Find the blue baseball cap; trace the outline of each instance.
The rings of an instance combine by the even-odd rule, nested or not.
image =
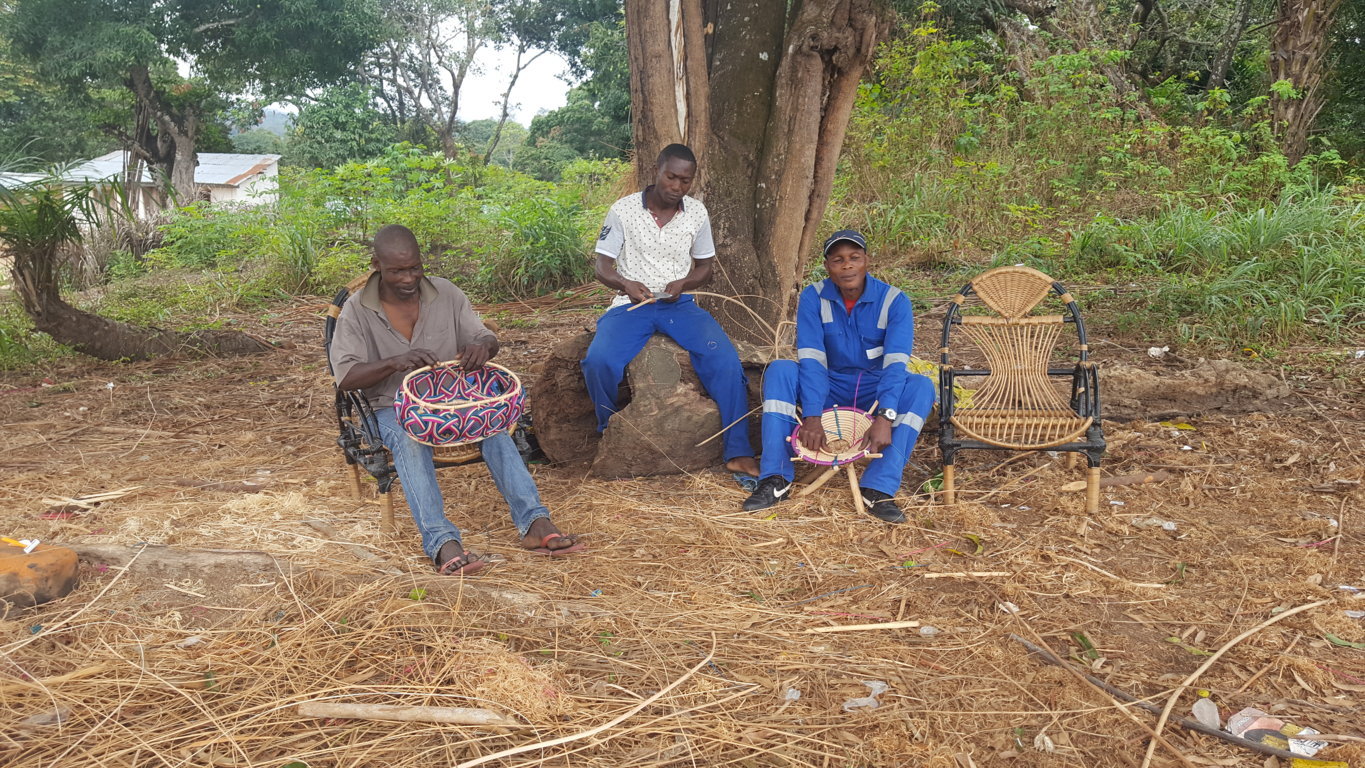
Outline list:
[[[823,248],[823,255],[827,256],[831,248],[840,241],[847,241],[853,243],[861,249],[865,251],[867,250],[865,237],[856,230],[848,229],[843,229],[835,232],[826,239]]]

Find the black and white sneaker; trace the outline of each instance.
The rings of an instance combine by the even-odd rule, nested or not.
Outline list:
[[[904,514],[890,495],[873,489],[861,488],[861,495],[868,512],[875,517],[889,523],[904,523],[906,519]]]
[[[785,498],[791,492],[792,484],[781,476],[771,475],[761,479],[756,489],[744,502],[742,507],[744,511],[752,512],[769,508]]]

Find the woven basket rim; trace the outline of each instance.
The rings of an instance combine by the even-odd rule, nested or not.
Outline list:
[[[405,376],[399,388],[410,404],[432,411],[448,411],[476,407],[489,407],[510,401],[521,395],[524,390],[521,380],[514,372],[503,366],[490,362],[486,363],[485,367],[496,369],[505,373],[511,377],[514,387],[501,395],[475,400],[463,400],[456,403],[428,401],[415,395],[409,388],[410,381],[416,376],[443,368],[451,369],[456,367],[456,361],[452,360],[416,369]]]
[[[865,449],[860,449],[849,454],[811,451],[800,444],[798,437],[800,426],[792,431],[790,443],[794,452],[799,459],[808,463],[825,466],[839,466],[853,462],[865,457],[869,452]],[[855,415],[862,418],[864,422],[864,434],[871,425],[874,418],[868,413],[855,407],[845,406],[836,406],[825,410],[820,413],[823,427],[826,415],[837,413],[844,413],[851,416]],[[829,434],[828,427],[825,434]]]

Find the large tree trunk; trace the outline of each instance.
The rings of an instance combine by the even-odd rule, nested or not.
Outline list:
[[[179,205],[188,205],[196,200],[198,189],[193,177],[197,164],[196,149],[197,133],[202,119],[193,104],[174,109],[165,103],[164,95],[156,89],[145,65],[130,69],[127,85],[135,96],[135,118],[136,134],[125,142],[128,151],[138,154],[151,170],[154,181],[167,198],[157,201],[164,207],[169,201]]]
[[[1220,38],[1215,57],[1210,66],[1210,73],[1207,89],[1222,88],[1226,81],[1227,74],[1235,55],[1236,50],[1249,24],[1251,7],[1251,0],[1237,0],[1236,7]]]
[[[878,42],[889,28],[889,11],[878,0],[726,0],[626,0],[626,22],[630,61],[634,143],[639,155],[636,168],[642,185],[654,179],[653,154],[670,142],[687,143],[698,155],[700,168],[693,192],[704,199],[710,212],[719,256],[716,281],[707,290],[741,297],[773,326],[787,317],[816,242],[857,87]],[[756,325],[747,311],[724,302],[711,308],[733,336],[772,344],[771,330]]]
[[[33,321],[36,329],[49,335],[55,340],[80,352],[104,360],[141,360],[170,355],[196,355],[223,356],[260,353],[271,348],[269,344],[237,331],[203,331],[183,333],[122,323],[72,307],[60,298],[56,270],[57,248],[36,252],[13,249],[12,279],[22,305]]]
[[[1294,94],[1287,96],[1272,90],[1271,101],[1273,126],[1283,151],[1291,164],[1296,163],[1307,153],[1308,136],[1324,102],[1322,86],[1326,73],[1326,56],[1331,44],[1330,31],[1342,0],[1277,0],[1277,25],[1271,40],[1270,75],[1272,82],[1288,81],[1293,86]]]

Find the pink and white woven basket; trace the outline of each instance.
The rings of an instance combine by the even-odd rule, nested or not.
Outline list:
[[[518,377],[510,370],[492,363],[473,371],[465,371],[451,361],[414,370],[405,377],[396,394],[394,404],[398,422],[415,441],[431,446],[451,446],[477,442],[513,428],[524,410],[524,390]]]

